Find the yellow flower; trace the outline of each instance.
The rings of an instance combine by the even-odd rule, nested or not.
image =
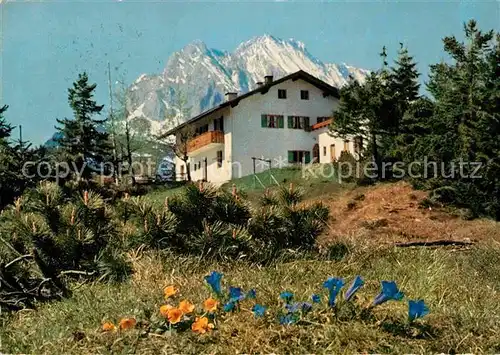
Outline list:
[[[183,314],[183,313],[180,309],[176,308],[172,308],[168,310],[168,314],[167,315],[168,319],[171,324],[175,324],[181,321]]]
[[[137,322],[134,318],[125,318],[121,320],[120,319],[119,325],[120,329],[125,330],[133,328],[136,326]]]
[[[169,310],[173,308],[173,306],[169,305],[163,305],[161,306],[159,311],[162,316],[167,317],[168,317],[168,314]]]
[[[211,322],[210,324],[209,321],[207,317],[196,317],[195,321],[192,325],[192,330],[197,333],[202,334],[203,334],[209,331],[214,328],[214,326]]]
[[[178,291],[174,286],[170,285],[171,286],[167,286],[164,290],[164,294],[166,299],[167,299],[172,296],[176,294],[177,294]]]
[[[205,300],[203,304],[205,311],[210,312],[212,312],[216,311],[219,303],[218,301],[212,298],[207,298],[209,299]]]
[[[116,329],[116,327],[113,323],[109,322],[105,322],[102,326],[102,330],[106,332],[113,331],[117,330]]]
[[[185,314],[187,314],[192,313],[195,307],[194,304],[193,304],[186,300],[184,300],[179,303],[179,309]]]

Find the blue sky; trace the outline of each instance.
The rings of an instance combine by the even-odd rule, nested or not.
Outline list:
[[[127,83],[132,83],[141,73],[158,73],[162,71],[170,54],[196,39],[204,41],[209,47],[230,51],[234,50],[241,42],[266,33],[282,38],[294,38],[303,42],[310,53],[325,62],[342,62],[368,69],[377,69],[380,63],[378,55],[383,45],[388,46],[390,56],[396,53],[400,42],[404,42],[415,57],[425,78],[429,64],[448,59],[443,54],[441,38],[450,34],[462,38],[463,22],[475,17],[481,29],[499,31],[500,21],[499,3],[494,1],[389,2],[385,1],[344,2],[236,1],[214,2],[124,1],[71,1],[31,2],[9,1],[0,4],[2,36],[0,81],[2,85],[0,104],[8,104],[7,119],[15,125],[23,124],[25,137],[36,144],[42,143],[53,134],[56,118],[71,117],[71,112],[67,103],[67,90],[80,72],[87,71],[92,82],[97,82],[97,101],[102,104],[108,104],[107,79],[107,61],[111,63],[113,76],[123,75]]]

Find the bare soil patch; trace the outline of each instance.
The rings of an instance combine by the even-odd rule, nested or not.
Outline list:
[[[340,239],[351,239],[357,242],[371,242],[392,244],[410,242],[433,242],[442,240],[461,241],[476,241],[495,240],[500,241],[500,223],[484,219],[466,220],[444,208],[422,208],[421,203],[427,196],[427,192],[414,190],[408,183],[400,182],[389,184],[380,184],[368,187],[359,187],[340,195],[319,199],[330,208],[332,218],[329,222],[329,229],[322,237],[321,242],[326,243]]]

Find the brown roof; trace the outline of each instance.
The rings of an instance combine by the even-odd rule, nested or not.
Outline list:
[[[239,101],[260,92],[261,94],[265,94],[273,86],[289,80],[296,80],[301,79],[313,85],[322,90],[325,97],[331,95],[337,98],[340,98],[339,91],[338,89],[302,70],[298,71],[273,81],[269,84],[265,84],[253,90],[239,96],[231,100],[222,103],[209,110],[205,111],[161,135],[165,137],[173,134],[180,129],[185,126],[195,122],[217,111],[229,106],[234,107],[238,105]]]
[[[329,119],[319,123],[317,123],[311,126],[311,130],[315,130],[329,125],[332,121],[333,119],[331,118]]]

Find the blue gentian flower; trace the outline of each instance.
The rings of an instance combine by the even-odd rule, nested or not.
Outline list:
[[[364,281],[363,280],[360,276],[356,276],[356,277],[346,292],[345,296],[345,300],[348,301],[349,301],[356,292],[364,285]]]
[[[321,302],[321,298],[320,295],[316,294],[313,294],[311,298],[312,298],[313,303],[319,303]]]
[[[241,288],[237,287],[230,287],[229,290],[229,302],[237,302],[243,300],[245,297],[243,292]]]
[[[307,302],[303,302],[301,306],[302,313],[305,314],[312,310],[312,304],[311,304]]]
[[[221,278],[224,275],[215,271],[212,271],[209,276],[205,276],[205,280],[211,287],[214,293],[219,296],[221,295]]]
[[[297,302],[293,304],[286,304],[286,309],[291,313],[295,313],[299,311],[302,311],[304,314],[308,312],[312,309],[312,305],[310,303],[304,302]]]
[[[419,318],[423,317],[429,313],[429,309],[427,305],[425,304],[424,300],[420,300],[412,301],[414,300],[409,300],[409,306],[408,310],[409,320],[412,321],[418,318]]]
[[[328,303],[330,307],[336,306],[335,305],[336,298],[340,290],[344,285],[344,283],[343,279],[339,278],[330,277],[323,283],[323,287],[327,288],[329,292],[329,298]]]
[[[253,312],[255,317],[263,317],[265,314],[265,310],[266,312],[267,307],[263,306],[259,304],[255,304],[252,309]]]
[[[298,302],[293,303],[295,304],[286,304],[285,307],[289,312],[294,313],[300,310],[302,306],[302,303]]]
[[[236,307],[236,303],[232,302],[227,302],[229,303],[224,304],[223,309],[224,312],[229,312],[234,311]]]
[[[400,300],[403,298],[404,294],[400,291],[399,290],[395,282],[393,281],[382,281],[381,283],[382,287],[382,291],[381,292],[375,299],[372,304],[372,306],[380,305],[381,304],[387,301],[392,300]]]
[[[296,320],[296,319],[292,313],[288,313],[290,314],[282,315],[279,317],[279,321],[281,325],[289,325],[293,324]]]
[[[293,293],[289,291],[285,291],[280,294],[280,298],[284,300],[287,303],[291,302],[293,298]]]
[[[254,289],[252,289],[247,292],[246,297],[248,299],[255,299],[256,297],[256,290]]]

